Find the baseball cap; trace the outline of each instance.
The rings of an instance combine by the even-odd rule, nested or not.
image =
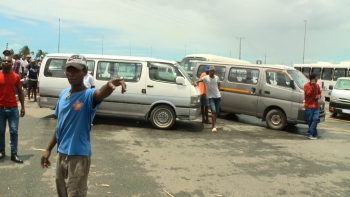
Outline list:
[[[73,56],[69,57],[66,63],[65,68],[67,68],[71,66],[72,66],[80,70],[82,70],[82,69],[87,67],[86,60],[85,56],[81,55],[71,55]]]
[[[210,69],[210,65],[207,65],[205,69],[205,71],[209,71]]]

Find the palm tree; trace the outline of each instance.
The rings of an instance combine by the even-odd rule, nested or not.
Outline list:
[[[42,56],[44,57],[49,53],[42,51],[40,48],[36,54],[36,58],[40,58]]]
[[[34,55],[34,51],[31,51],[31,55]]]
[[[30,54],[30,50],[28,46],[26,45],[19,50],[19,54],[22,56],[26,56],[26,55]]]

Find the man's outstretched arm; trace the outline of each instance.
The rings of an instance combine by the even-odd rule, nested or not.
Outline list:
[[[123,79],[121,78],[116,78],[118,79],[113,79],[109,81],[99,89],[94,92],[94,102],[97,103],[101,102],[101,101],[107,97],[114,91],[116,87],[121,86],[122,86],[121,91],[121,92],[123,95],[126,91],[126,85]]]

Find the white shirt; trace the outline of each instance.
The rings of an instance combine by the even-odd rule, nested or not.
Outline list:
[[[219,77],[215,75],[214,76],[213,78],[209,78],[211,77],[208,75],[202,78],[202,79],[206,86],[206,90],[207,98],[221,98],[221,96],[220,92],[218,88],[219,81]]]
[[[84,85],[88,88],[92,88],[90,87],[95,86],[95,80],[93,76],[88,73],[84,78]]]
[[[27,59],[26,61],[25,59],[21,65],[21,67],[25,68],[24,69],[24,73],[28,73],[28,68],[25,67],[28,65]]]
[[[22,73],[23,62],[24,62],[20,57],[20,61],[21,63],[20,64],[19,73]]]

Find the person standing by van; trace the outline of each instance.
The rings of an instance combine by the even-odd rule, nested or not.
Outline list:
[[[38,81],[39,70],[39,66],[37,65],[38,61],[32,61],[34,62],[30,62],[27,66],[28,70],[28,89],[28,99],[30,102],[30,95],[31,91],[34,91],[34,102],[36,102],[37,89]]]
[[[65,68],[65,73],[71,87],[62,91],[60,95],[56,106],[55,113],[58,116],[56,129],[44,153],[41,158],[41,164],[42,168],[48,168],[51,164],[49,160],[53,147],[57,144],[57,151],[58,153],[56,169],[56,185],[58,196],[87,196],[87,183],[91,160],[91,144],[90,140],[91,122],[101,102],[113,92],[117,86],[121,86],[121,93],[126,92],[126,86],[122,78],[112,79],[99,89],[88,89],[84,84],[84,78],[87,72],[86,58],[82,55],[72,55],[67,61]]]
[[[206,85],[204,83],[200,83],[198,86],[200,91],[201,96],[200,97],[201,106],[202,122],[203,123],[211,124],[211,123],[208,118],[208,114],[209,102],[206,93]],[[206,66],[205,71],[200,75],[200,79],[201,79],[209,74],[210,66]]]
[[[306,134],[309,139],[317,139],[318,132],[317,131],[317,127],[319,115],[319,110],[320,106],[318,101],[321,97],[321,91],[319,86],[317,83],[318,77],[316,74],[312,73],[309,77],[310,81],[304,85],[304,95],[306,111],[306,115],[309,128]]]
[[[21,106],[20,116],[22,117],[25,115],[24,96],[22,90],[20,79],[19,75],[12,71],[12,58],[9,56],[5,56],[2,63],[2,70],[0,73],[0,159],[5,158],[5,140],[6,122],[10,123],[9,124],[11,147],[11,160],[17,163],[23,163],[23,160],[17,155],[18,147],[18,136],[19,114],[18,107],[15,90],[18,92],[18,96]]]
[[[217,132],[216,121],[218,113],[219,113],[221,100],[220,87],[220,83],[219,78],[217,75],[213,75],[215,74],[215,68],[214,66],[210,66],[209,73],[210,74],[206,76],[199,80],[194,82],[194,86],[195,84],[197,86],[199,82],[203,82],[206,86],[206,91],[207,97],[209,100],[209,104],[211,109],[212,117],[212,132],[216,133]]]
[[[88,72],[87,73],[84,78],[84,85],[88,88],[95,88],[95,80],[93,76]]]

